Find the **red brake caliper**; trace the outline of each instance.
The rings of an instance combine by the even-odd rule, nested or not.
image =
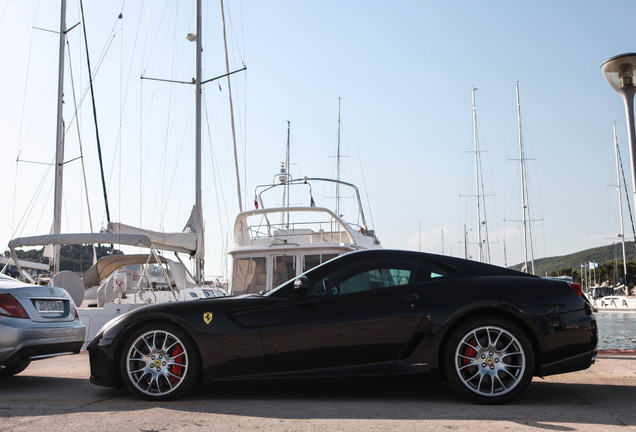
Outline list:
[[[171,377],[171,380],[174,384],[178,379],[178,378],[182,377],[183,371],[183,366],[175,365],[170,366],[170,371],[174,376]],[[181,364],[185,364],[183,356],[177,356],[183,352],[181,345],[176,345],[171,353],[172,357],[176,357],[175,361],[176,363]]]
[[[476,339],[472,338],[468,343],[472,347],[467,348],[464,353],[465,358],[466,357],[473,358],[477,355],[477,351],[473,348],[476,344]],[[464,366],[469,364],[471,362],[467,359],[462,357],[462,363]]]

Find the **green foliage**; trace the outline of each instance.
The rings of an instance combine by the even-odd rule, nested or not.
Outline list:
[[[616,243],[610,245],[594,248],[563,256],[544,258],[535,260],[535,274],[543,276],[572,276],[574,282],[580,283],[581,279],[581,271],[586,269],[580,267],[590,262],[598,263],[599,267],[592,272],[592,282],[595,274],[597,283],[607,281],[612,285],[617,283],[623,275],[622,247],[620,243]],[[628,283],[633,284],[636,280],[636,247],[633,242],[626,242],[626,251]],[[510,268],[518,270],[522,269],[523,264],[518,264]]]
[[[62,245],[60,249],[60,270],[66,270],[84,273],[93,263],[93,249],[91,245]],[[48,257],[42,257],[44,247],[37,249],[32,249],[26,250],[16,249],[17,258],[35,262],[49,263]],[[107,255],[122,254],[122,252],[116,249],[112,250],[110,246],[96,246],[95,248],[97,259]],[[10,256],[10,253],[7,249],[4,254],[5,258]]]

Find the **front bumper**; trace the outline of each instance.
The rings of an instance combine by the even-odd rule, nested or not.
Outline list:
[[[114,347],[112,344],[113,339],[106,339],[96,338],[88,344],[87,349],[89,354],[90,368],[90,382],[98,386],[111,387],[122,387],[123,383],[119,373],[120,367],[114,351]]]

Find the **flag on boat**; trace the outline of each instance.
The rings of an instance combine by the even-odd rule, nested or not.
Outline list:
[[[310,190],[310,207],[316,207],[315,200],[314,202],[313,196]]]
[[[259,207],[257,196],[255,194],[254,202],[255,208],[258,209]]]

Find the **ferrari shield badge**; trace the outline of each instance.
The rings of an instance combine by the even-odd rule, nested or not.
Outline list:
[[[206,324],[210,324],[213,318],[213,313],[211,312],[207,312],[203,314],[203,319]]]

